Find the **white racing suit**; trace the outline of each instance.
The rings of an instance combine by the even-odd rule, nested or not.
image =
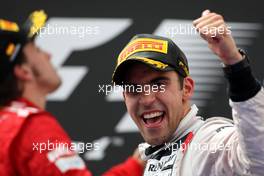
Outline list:
[[[233,121],[222,117],[213,117],[203,121],[201,117],[196,116],[198,109],[194,104],[190,111],[181,121],[174,135],[175,136],[173,140],[163,145],[152,147],[145,143],[139,145],[139,150],[143,159],[148,160],[145,170],[144,176],[221,176],[244,175],[251,175],[264,176],[264,91],[263,88],[253,97],[243,102],[232,102],[230,99],[230,104],[232,108],[233,116]]]

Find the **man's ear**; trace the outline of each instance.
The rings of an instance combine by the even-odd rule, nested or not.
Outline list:
[[[194,80],[190,77],[186,77],[185,79],[184,77],[183,86],[183,98],[184,100],[188,100],[191,99],[192,96],[194,91]]]
[[[26,64],[23,64],[19,65],[15,65],[14,68],[14,75],[20,80],[25,81],[32,80],[33,76],[32,75],[32,71],[30,67],[28,67],[30,66]]]

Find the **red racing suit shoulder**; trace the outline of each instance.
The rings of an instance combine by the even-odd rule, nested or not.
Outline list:
[[[19,104],[19,108],[11,106],[0,112],[0,131],[5,131],[4,129],[9,132],[0,134],[0,143],[6,143],[5,139],[10,139],[8,146],[0,148],[0,153],[9,153],[3,159],[9,162],[1,166],[1,159],[0,162],[0,167],[6,169],[2,172],[9,175],[32,176],[30,175],[38,176],[42,176],[46,175],[53,176],[92,176],[91,172],[86,167],[84,161],[80,158],[78,154],[70,150],[66,146],[71,146],[71,140],[70,138],[57,121],[51,114],[36,107],[26,100],[22,99],[15,103],[24,103],[24,107]],[[138,176],[142,175],[143,169],[138,162],[131,158],[129,158],[126,162],[114,167],[109,171],[104,174],[104,176],[117,176],[122,175],[130,176],[126,173],[134,173],[133,176]],[[11,133],[14,137],[9,137]]]
[[[84,161],[73,151],[69,150],[71,144],[71,140],[53,116],[46,112],[41,112],[43,113],[35,114],[28,118],[12,145],[11,151],[15,151],[11,156],[15,166],[18,171],[20,175],[31,175],[40,176],[44,175],[59,176],[69,176],[73,175],[82,176],[91,176],[90,172],[86,168]]]

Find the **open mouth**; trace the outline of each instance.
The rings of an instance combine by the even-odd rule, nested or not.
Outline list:
[[[159,127],[161,124],[164,118],[165,114],[165,112],[163,111],[153,111],[151,112],[143,113],[142,116],[141,116],[146,127],[150,128]]]

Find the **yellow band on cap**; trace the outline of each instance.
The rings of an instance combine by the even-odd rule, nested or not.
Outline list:
[[[10,43],[6,49],[6,55],[9,56],[10,56],[14,53],[15,49],[15,45],[12,43]]]
[[[18,32],[19,30],[19,28],[17,24],[13,22],[1,19],[0,20],[0,29],[3,30],[15,32]]]
[[[187,66],[181,61],[180,60],[179,65],[184,71],[187,77],[189,74],[189,72]]]
[[[118,60],[117,65],[118,65],[128,58],[131,55],[137,52],[144,51],[153,51],[167,54],[168,45],[168,41],[156,39],[144,38],[138,38],[140,39],[136,39],[129,43],[121,52],[118,58]]]
[[[130,59],[135,59],[142,60],[147,63],[152,65],[159,69],[164,69],[169,66],[167,65],[169,64],[165,64],[159,61],[157,61],[147,58],[137,56]]]

